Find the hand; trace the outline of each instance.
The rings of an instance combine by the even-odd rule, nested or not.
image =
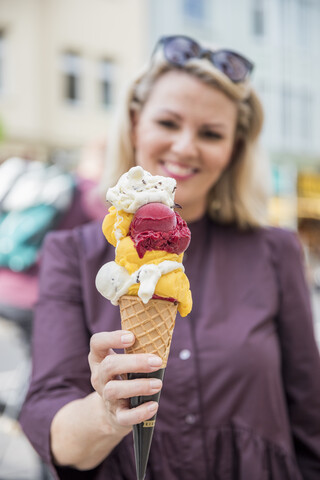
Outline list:
[[[135,339],[131,332],[120,330],[118,331],[97,333],[92,336],[90,344],[89,363],[91,371],[91,382],[93,387],[101,397],[105,405],[109,424],[118,431],[123,430],[128,433],[133,425],[151,418],[156,412],[158,408],[158,402],[148,402],[135,408],[129,408],[129,397],[144,395],[152,395],[160,391],[163,383],[158,379],[139,379],[127,380],[126,373],[146,373],[156,371],[161,367],[162,361],[158,356],[151,354],[116,354],[113,349],[126,348],[132,345]]]

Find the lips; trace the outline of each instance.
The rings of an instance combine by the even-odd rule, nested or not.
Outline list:
[[[161,160],[160,163],[164,172],[168,175],[174,178],[182,180],[187,179],[191,177],[196,174],[199,170],[197,168],[183,164],[178,162],[174,162]]]

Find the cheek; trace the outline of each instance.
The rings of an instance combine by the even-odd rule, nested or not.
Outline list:
[[[138,164],[142,161],[143,161],[147,160],[150,156],[151,152],[150,151],[150,146],[152,149],[152,143],[149,142],[147,138],[142,135],[137,140],[135,147],[135,154],[136,160]]]
[[[155,131],[144,131],[146,132],[141,131],[141,134],[138,136],[136,144],[136,154],[143,157],[148,156],[155,156],[169,148],[170,144],[169,137],[162,134],[162,133]]]
[[[232,146],[228,145],[221,145],[214,148],[208,149],[206,153],[207,165],[210,170],[223,171],[227,167],[231,160],[232,154]]]
[[[233,146],[229,146],[229,147],[225,149],[221,157],[221,165],[222,169],[225,169],[230,163],[232,159]]]

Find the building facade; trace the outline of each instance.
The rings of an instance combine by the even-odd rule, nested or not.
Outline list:
[[[5,136],[0,146],[0,160],[14,154],[46,159],[60,151],[71,152],[90,142],[106,137],[113,105],[126,79],[141,65],[146,56],[145,37],[147,17],[146,0],[0,0],[0,116]]]
[[[274,202],[271,209],[274,223],[296,226],[299,207],[296,197],[298,176],[306,170],[317,171],[320,163],[320,59],[320,1],[314,0],[0,0],[0,118],[6,136],[0,145],[0,160],[17,153],[34,158],[56,157],[59,153],[77,152],[82,146],[107,137],[114,105],[126,80],[137,70],[151,52],[156,41],[162,35],[178,33],[192,36],[214,45],[223,46],[242,52],[255,62],[253,82],[263,101],[265,109],[265,124],[262,141],[273,163]]]

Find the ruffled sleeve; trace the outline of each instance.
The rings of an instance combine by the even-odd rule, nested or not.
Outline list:
[[[296,235],[285,231],[278,231],[278,240],[273,247],[277,264],[281,268],[277,268],[280,293],[280,305],[278,319],[278,328],[280,344],[282,355],[282,371],[294,446],[299,467],[304,480],[319,480],[320,476],[320,364],[319,351],[315,341],[310,302],[310,296],[305,279],[301,246]]]

